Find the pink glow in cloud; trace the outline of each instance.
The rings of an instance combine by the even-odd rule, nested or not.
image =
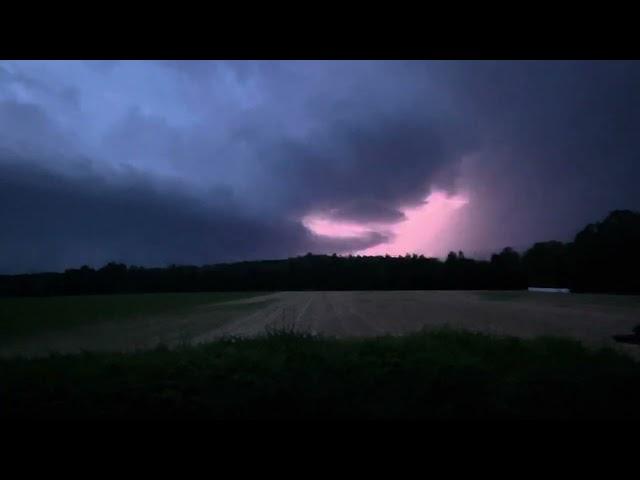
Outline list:
[[[446,254],[447,242],[447,229],[456,212],[468,203],[468,199],[463,195],[456,195],[448,196],[445,192],[435,191],[428,196],[424,203],[416,207],[404,209],[405,220],[391,225],[387,224],[361,223],[335,221],[326,216],[318,215],[310,215],[303,219],[304,225],[315,234],[341,238],[355,238],[362,237],[372,232],[391,233],[391,241],[354,253],[364,255],[403,255],[407,253],[416,253],[428,256],[440,256]]]
[[[360,224],[352,222],[336,221],[326,216],[318,215],[310,215],[303,218],[303,224],[315,234],[320,235],[338,238],[356,238],[363,237],[373,232],[381,232],[385,230],[389,231],[389,227],[383,224],[367,223]]]

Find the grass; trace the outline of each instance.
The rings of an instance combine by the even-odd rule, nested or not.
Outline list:
[[[79,355],[56,355],[43,359],[10,358],[0,360],[0,418],[187,418],[232,419],[351,418],[372,419],[503,419],[640,418],[640,364],[612,350],[591,350],[572,340],[546,337],[528,340],[475,333],[441,330],[396,337],[389,336],[370,339],[339,339],[317,337],[280,329],[254,339],[229,338],[204,345],[157,349],[126,354],[86,353]]]
[[[479,291],[475,292],[476,296],[481,300],[494,301],[515,301],[523,303],[538,303],[560,307],[575,307],[586,306],[611,307],[625,309],[638,309],[640,306],[640,296],[636,295],[591,294],[583,293],[575,293],[565,294],[559,293],[529,292],[525,290],[515,290],[513,291]]]
[[[64,330],[79,326],[106,321],[125,320],[160,314],[175,314],[188,311],[200,305],[247,298],[258,294],[242,292],[205,292],[201,293],[169,293],[71,296],[14,298],[0,298],[0,343],[37,333]]]

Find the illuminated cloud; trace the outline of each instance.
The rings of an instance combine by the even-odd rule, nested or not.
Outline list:
[[[398,222],[390,224],[375,222],[346,222],[338,219],[334,220],[328,215],[310,215],[303,218],[303,223],[313,234],[339,238],[362,238],[376,232],[385,234],[389,240],[368,248],[355,252],[364,255],[403,255],[407,253],[416,253],[428,256],[442,256],[446,254],[449,240],[447,228],[452,221],[458,210],[468,205],[468,199],[462,194],[449,195],[445,192],[439,191],[433,191],[422,204],[414,207],[403,209],[404,219]]]

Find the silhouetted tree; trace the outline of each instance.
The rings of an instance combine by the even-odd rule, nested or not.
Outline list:
[[[568,257],[569,253],[569,245],[556,241],[536,242],[530,249],[525,252],[522,258],[523,266],[527,276],[530,285],[535,286],[557,288],[569,287]]]
[[[570,282],[576,291],[640,293],[640,283],[638,276],[640,265],[640,213],[624,210],[617,210],[612,212],[601,222],[590,224],[577,234],[570,248],[568,258],[570,274]]]

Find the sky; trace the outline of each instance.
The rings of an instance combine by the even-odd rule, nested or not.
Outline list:
[[[445,256],[450,249],[480,258],[508,246],[523,250],[538,240],[570,240],[585,224],[600,220],[612,209],[640,209],[640,63],[636,61],[0,61],[0,273],[55,271],[87,265],[99,267],[110,261],[149,266],[176,264],[200,265],[231,261],[280,258],[312,253]]]

